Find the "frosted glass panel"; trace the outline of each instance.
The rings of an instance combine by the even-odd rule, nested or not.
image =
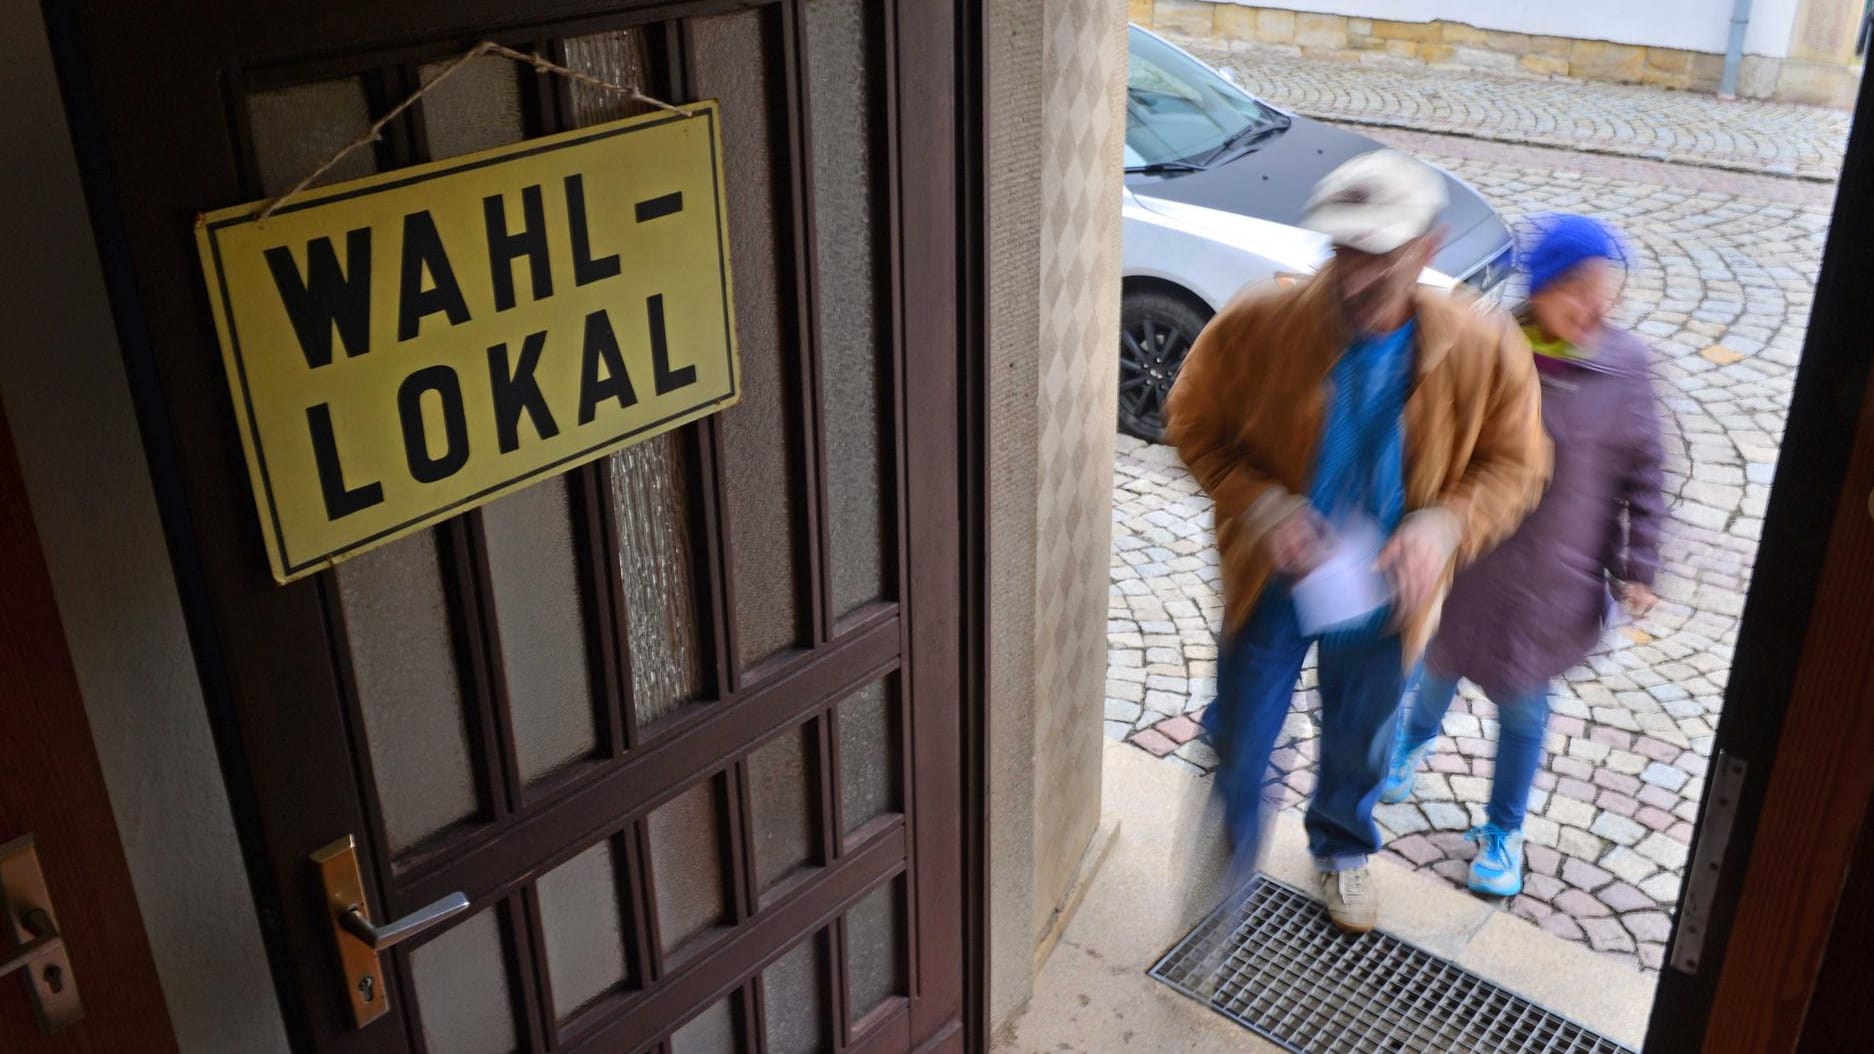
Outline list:
[[[271,195],[283,194],[365,130],[372,120],[364,85],[353,77],[253,93],[246,98],[255,152],[264,192]],[[376,171],[375,154],[368,146],[352,152],[328,170],[312,185],[319,185],[368,175]]]
[[[826,976],[822,935],[816,934],[806,939],[766,969],[761,975],[766,1034],[766,1050],[771,1054],[817,1054],[831,1049],[825,1038],[829,1035],[824,982]]]
[[[421,1025],[428,1051],[452,1054],[507,1054],[516,1049],[517,1041],[505,955],[495,910],[488,908],[411,952],[411,967],[421,1011]]]
[[[848,834],[878,816],[898,811],[900,759],[900,738],[897,732],[896,708],[885,680],[870,684],[841,702],[837,707],[843,833]]]
[[[430,156],[434,160],[508,144],[525,137],[519,76],[532,72],[509,59],[497,56],[483,56],[467,63],[422,99],[420,103]],[[423,66],[420,71],[421,83],[428,84],[451,63],[446,61]]]
[[[752,754],[748,766],[753,817],[756,870],[760,888],[764,890],[799,867],[812,863],[814,842],[812,817],[819,795],[809,763],[813,748],[812,723],[778,736]]]
[[[739,1017],[736,1004],[736,996],[732,994],[723,998],[700,1016],[692,1020],[673,1035],[670,1045],[672,1054],[736,1054],[743,1049],[740,1039]]]
[[[894,880],[875,890],[848,912],[846,925],[850,1020],[856,1023],[893,996],[905,994],[905,959],[902,933],[903,897],[900,883]]]
[[[628,980],[627,938],[621,907],[619,871],[622,861],[612,840],[606,840],[554,869],[538,881],[536,889],[545,939],[548,970],[556,1013],[561,1020]]]
[[[885,350],[880,290],[883,285],[883,225],[879,220],[885,158],[875,147],[879,90],[873,76],[884,67],[870,52],[870,4],[860,0],[807,0],[806,14],[816,256],[820,283],[817,298],[821,338],[822,418],[826,438],[828,511],[833,611],[839,616],[886,594],[885,427],[890,404],[883,389],[887,376],[881,364]]]
[[[770,147],[769,94],[783,90],[769,56],[779,54],[778,27],[768,11],[693,20],[697,94],[721,100],[731,251],[734,262],[735,311],[743,388],[743,402],[720,415],[724,452],[719,465],[725,481],[732,546],[738,660],[746,668],[801,642],[799,500],[802,488],[790,451],[799,431],[787,408],[795,390],[786,361],[782,297],[793,295],[777,275],[776,178]]]
[[[631,662],[633,711],[640,726],[649,725],[700,695],[703,683],[701,644],[697,625],[695,559],[691,530],[691,469],[688,449],[680,434],[668,433],[613,454],[606,463],[612,484],[621,576],[626,594],[628,643]],[[567,39],[567,66],[613,83],[648,85],[649,59],[642,30],[626,30]],[[584,126],[644,112],[645,107],[630,99],[574,82],[570,87],[574,126]]]
[[[597,730],[571,500],[565,476],[532,485],[484,507],[484,533],[516,752],[524,779],[531,781],[592,754],[597,748]]]
[[[668,433],[612,454],[607,465],[612,477],[621,575],[626,593],[633,704],[639,725],[648,725],[698,696],[703,680],[695,598],[695,568],[690,526],[691,503],[687,454],[680,433]]]
[[[447,604],[433,532],[423,532],[391,543],[338,565],[335,572],[352,667],[364,719],[366,739],[392,850],[404,849],[449,825],[472,816],[479,808]]]
[[[565,41],[566,66],[613,84],[638,87],[650,93],[649,59],[646,37],[642,29],[626,29],[570,38]],[[627,97],[574,81],[567,84],[572,97],[574,126],[583,126],[646,112],[650,108]]]
[[[478,805],[451,630],[433,534],[425,533],[395,542],[339,566],[335,574],[368,743],[392,849],[402,849],[476,812]],[[362,132],[372,120],[362,81],[346,78],[253,93],[246,100],[256,159],[265,193],[282,194]],[[376,172],[375,154],[369,148],[353,151],[320,177],[319,184],[353,178]]]
[[[727,869],[722,858],[721,816],[717,778],[708,779],[654,811],[648,821],[656,906],[662,946],[668,953],[711,927],[726,922],[727,901],[725,895]]]

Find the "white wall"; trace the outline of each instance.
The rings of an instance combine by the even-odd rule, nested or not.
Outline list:
[[[9,330],[0,344],[0,388],[139,906],[180,1048],[189,1054],[285,1054],[287,1042],[211,734],[108,303],[37,0],[7,0],[0,10],[0,137],[8,152],[0,168],[0,244],[23,248],[0,261],[0,312]]]
[[[1734,0],[1436,0],[1221,0],[1252,6],[1405,21],[1448,20],[1488,29],[1721,53],[1726,52]],[[1755,0],[1745,44],[1746,53],[1778,58],[1786,57],[1799,0]]]

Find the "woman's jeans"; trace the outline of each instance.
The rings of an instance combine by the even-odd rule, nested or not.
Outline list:
[[[1486,811],[1489,822],[1506,831],[1518,830],[1523,826],[1530,789],[1543,757],[1543,743],[1549,711],[1547,684],[1501,699],[1493,699],[1498,711],[1499,734],[1491,798]],[[1456,692],[1457,680],[1427,667],[1405,720],[1403,731],[1404,746],[1408,751],[1432,740],[1438,734],[1441,722]]]
[[[1396,731],[1400,699],[1407,680],[1397,634],[1359,637],[1333,636],[1320,641],[1321,732],[1316,785],[1305,822],[1310,850],[1320,871],[1340,871],[1360,867],[1382,844],[1372,816]],[[1245,625],[1224,643],[1219,668],[1218,695],[1203,721],[1221,760],[1216,777],[1231,841],[1235,878],[1246,878],[1260,848],[1266,820],[1263,796],[1273,746],[1291,709],[1298,676],[1314,638],[1302,635],[1286,588],[1276,583],[1267,587]]]

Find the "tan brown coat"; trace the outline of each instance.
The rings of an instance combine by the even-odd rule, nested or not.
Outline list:
[[[1243,624],[1272,573],[1262,536],[1306,499],[1336,360],[1352,339],[1332,294],[1331,273],[1327,271],[1293,285],[1246,291],[1224,308],[1195,341],[1168,402],[1167,436],[1215,505],[1217,537],[1223,568],[1226,634]],[[1454,573],[1513,532],[1541,497],[1552,455],[1540,418],[1540,389],[1527,342],[1515,324],[1500,312],[1480,312],[1468,296],[1420,287],[1415,298],[1417,363],[1404,414],[1406,511],[1441,509],[1452,515],[1460,541],[1434,598],[1421,610],[1401,614],[1405,660],[1416,663],[1436,629],[1442,600]]]

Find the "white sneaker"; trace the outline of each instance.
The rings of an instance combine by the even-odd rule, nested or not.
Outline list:
[[[1335,872],[1323,872],[1320,876],[1322,896],[1334,925],[1343,932],[1353,934],[1367,933],[1376,927],[1378,915],[1378,900],[1368,869],[1362,866],[1357,868]]]

